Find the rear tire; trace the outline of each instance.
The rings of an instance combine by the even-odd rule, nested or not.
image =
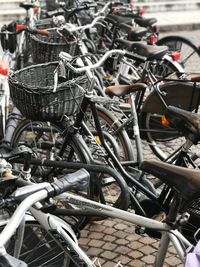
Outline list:
[[[196,71],[199,67],[200,63],[200,50],[190,39],[180,36],[167,36],[158,40],[157,45],[164,45],[168,46],[171,53],[175,52],[179,52],[181,57],[178,61],[182,66],[186,72],[192,72]]]

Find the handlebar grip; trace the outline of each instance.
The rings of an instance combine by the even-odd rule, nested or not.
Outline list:
[[[49,192],[51,197],[52,196],[55,196],[67,191],[71,190],[71,189],[79,191],[86,189],[89,183],[90,174],[84,169],[83,168],[71,174],[67,174],[67,175],[51,184],[51,186],[53,189],[53,191]],[[52,194],[53,192],[53,195]]]
[[[36,34],[39,34],[45,36],[49,36],[50,34],[51,33],[47,30],[43,29],[36,29]]]
[[[16,27],[16,31],[19,31],[27,29],[29,27],[26,25],[21,24],[23,25],[21,25],[17,24]]]

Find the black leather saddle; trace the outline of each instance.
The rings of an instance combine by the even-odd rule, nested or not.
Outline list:
[[[113,24],[113,25],[117,25],[119,26],[121,24],[125,24],[132,25],[133,18],[122,16],[121,16],[114,14],[108,14],[105,19],[105,21],[106,21]]]
[[[25,3],[21,3],[18,5],[28,11],[30,9],[35,7],[35,5],[27,2],[23,2]]]
[[[122,45],[127,50],[137,54],[148,59],[148,60],[161,59],[167,53],[168,49],[168,47],[166,46],[156,46],[144,44],[143,42],[138,42],[130,41],[122,39],[117,39],[116,41]]]
[[[192,169],[190,169],[169,164],[158,161],[145,161],[141,164],[140,168],[144,171],[154,175],[168,185],[176,190],[181,197],[186,200],[193,200],[200,197],[200,170]]]
[[[184,135],[188,137],[189,134],[191,134],[196,137],[195,138],[193,141],[195,142],[200,141],[200,116],[199,114],[190,112],[173,106],[168,106],[167,109],[166,117],[168,121],[172,123],[177,129],[181,130]]]
[[[136,23],[140,26],[143,27],[147,27],[151,26],[157,22],[157,19],[155,18],[147,18],[139,17],[134,19],[135,23]]]

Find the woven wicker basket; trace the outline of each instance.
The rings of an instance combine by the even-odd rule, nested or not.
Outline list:
[[[39,64],[39,63],[43,63],[57,61],[59,57],[59,53],[62,51],[66,52],[73,56],[78,55],[78,47],[76,38],[72,38],[71,36],[66,37],[59,35],[57,31],[55,30],[49,30],[50,34],[50,36],[34,35],[30,35],[30,42],[31,42],[33,62]]]
[[[88,85],[88,80],[85,75],[79,76],[65,82],[59,83],[55,92],[53,92],[54,86],[54,71],[58,65],[57,61],[52,63],[40,64],[25,68],[10,74],[8,81],[9,81],[10,91],[11,97],[14,104],[26,118],[34,120],[51,121],[59,120],[64,114],[68,115],[72,115],[78,111],[83,99],[85,90],[84,90]]]

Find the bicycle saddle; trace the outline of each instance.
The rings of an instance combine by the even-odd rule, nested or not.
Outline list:
[[[200,82],[200,76],[193,76],[192,78],[191,76],[191,81],[194,82]]]
[[[127,39],[131,41],[139,41],[147,32],[146,28],[140,27],[142,28],[132,29],[128,34],[128,35]]]
[[[108,14],[106,18],[105,17],[105,21],[106,21],[115,25],[123,23],[127,24],[131,24],[132,26],[132,23],[133,19],[129,17],[123,17],[118,15],[112,14]]]
[[[105,89],[105,93],[111,96],[123,96],[132,92],[141,91],[139,90],[144,90],[146,88],[146,84],[142,83],[135,83],[137,84],[127,85],[118,85],[110,86]]]
[[[124,23],[122,23],[118,25],[120,29],[121,29],[127,33],[128,35],[127,39],[131,41],[140,41],[143,36],[147,33],[147,29],[142,27],[139,28],[135,28],[131,25]]]
[[[195,135],[196,142],[200,140],[200,115],[198,114],[187,111],[173,106],[169,106],[168,105],[167,110],[166,118],[175,125],[176,128],[182,130],[183,133],[187,135],[191,133]]]
[[[199,197],[200,197],[200,171],[195,169],[190,169],[173,165],[166,163],[158,161],[145,161],[141,163],[140,169],[144,171],[154,175],[168,185],[174,188],[175,190],[183,199],[188,200],[193,200]]]
[[[126,48],[124,49],[126,49],[150,60],[157,59],[162,59],[163,56],[167,53],[168,49],[168,47],[166,46],[154,46],[145,44],[142,42],[138,42],[130,41],[118,38],[116,41]]]
[[[21,3],[18,5],[28,11],[30,9],[35,7],[34,4],[33,4],[27,2],[23,2],[25,3]]]
[[[135,23],[137,23],[139,26],[144,27],[148,27],[152,25],[157,22],[157,19],[155,18],[147,18],[139,17],[134,19]]]

